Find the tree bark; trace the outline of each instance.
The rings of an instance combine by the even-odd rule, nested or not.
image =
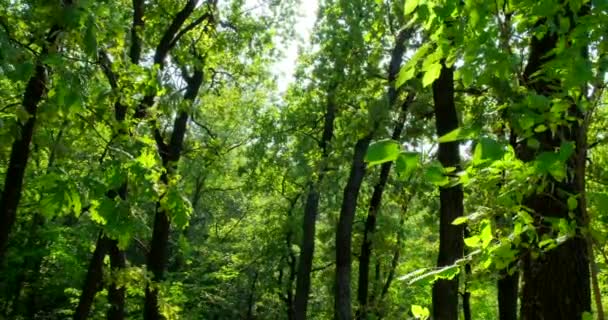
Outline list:
[[[296,289],[294,301],[294,315],[296,320],[305,320],[310,290],[311,274],[313,262],[315,245],[315,230],[319,204],[319,198],[320,194],[319,189],[324,178],[329,156],[329,145],[333,137],[334,121],[336,114],[335,95],[336,85],[329,89],[327,100],[327,109],[325,114],[323,131],[319,146],[321,150],[320,168],[316,180],[310,182],[304,212],[302,232],[302,243],[300,249],[300,253],[296,281]]]
[[[438,267],[452,265],[463,256],[463,227],[452,225],[452,221],[463,214],[463,192],[460,185],[449,187],[440,187],[440,200],[439,251],[437,263]],[[458,119],[454,101],[453,69],[446,66],[442,60],[442,69],[439,77],[432,85],[437,135],[440,137],[458,128]],[[451,320],[458,320],[458,278],[450,280],[440,279],[433,284],[432,295],[433,309],[432,313],[434,319]],[[460,167],[459,142],[454,142],[439,143],[438,157],[443,167]]]
[[[96,294],[101,288],[103,260],[109,248],[109,239],[104,236],[102,232],[100,232],[97,239],[96,246],[89,264],[83,287],[77,308],[76,309],[73,318],[75,320],[82,320],[87,319]]]
[[[363,235],[363,241],[361,245],[361,250],[359,258],[359,267],[358,290],[357,296],[359,304],[359,308],[356,315],[356,319],[366,319],[368,311],[369,279],[369,269],[372,252],[372,238],[375,231],[377,217],[381,204],[384,189],[387,183],[391,168],[393,162],[387,162],[382,165],[379,179],[374,187],[368,210],[368,214],[366,218]],[[392,135],[392,140],[399,140],[405,123],[407,110],[413,99],[414,95],[411,93],[406,102],[403,103],[399,117],[395,124]]]
[[[591,310],[589,262],[586,239],[577,228],[576,235],[551,250],[539,253],[535,258],[528,252],[523,255],[523,292],[521,307],[521,318],[525,320],[538,319],[580,319],[583,313]],[[576,120],[566,125],[559,126],[555,135],[549,132],[537,133],[535,137],[540,143],[540,151],[554,152],[565,141],[572,141],[576,143],[575,153],[567,161],[567,171],[573,176],[560,181],[547,177],[551,186],[542,192],[537,193],[524,200],[524,204],[536,213],[537,232],[541,235],[552,228],[542,219],[548,217],[569,219],[570,211],[566,205],[567,199],[562,194],[575,194],[584,196],[584,180],[586,160],[586,136],[582,127]],[[549,31],[540,38],[531,37],[529,58],[523,75],[524,83],[528,89],[549,98],[556,93],[560,85],[558,80],[548,80],[544,78],[533,78],[534,73],[542,72],[542,65],[555,57],[551,50],[556,47],[558,36],[554,31]],[[572,212],[577,225],[584,226],[586,218],[584,213],[583,202],[579,200],[579,206]],[[522,144],[517,156],[527,162],[534,159],[535,151]],[[580,120],[584,119],[584,115],[573,99],[567,114]],[[570,31],[575,27],[574,15],[565,3],[566,17],[570,19]],[[539,20],[538,25],[548,23],[547,18]],[[560,21],[556,19],[558,26]]]
[[[124,319],[125,299],[125,288],[123,284],[118,284],[113,280],[108,289],[108,300],[110,307],[107,313],[107,320],[120,320]],[[120,250],[118,246],[118,241],[110,238],[109,243],[109,252],[111,268],[112,272],[114,275],[122,270],[126,267],[126,259],[124,251]]]
[[[22,100],[22,104],[29,117],[24,123],[18,120],[18,128],[19,136],[16,137],[12,144],[8,166],[5,177],[4,186],[0,198],[0,265],[3,262],[7,247],[10,233],[15,222],[17,210],[21,197],[23,185],[23,180],[30,152],[30,144],[33,136],[37,113],[38,105],[47,91],[48,74],[47,76],[48,68],[41,61],[49,52],[51,47],[55,45],[58,37],[62,30],[60,26],[54,25],[49,31],[45,37],[40,59],[37,63],[33,74],[27,83]],[[66,1],[67,6],[71,4],[71,1]]]
[[[336,320],[352,320],[351,301],[350,295],[351,261],[352,225],[354,219],[359,192],[366,170],[366,165],[364,161],[365,155],[374,133],[368,133],[368,135],[357,141],[354,149],[354,153],[349,176],[344,192],[342,205],[336,233],[336,269],[335,292],[335,304],[334,309]]]
[[[358,195],[366,170],[364,159],[366,152],[379,124],[376,120],[368,134],[356,142],[348,180],[344,190],[343,200],[336,233],[336,269],[334,313],[337,320],[352,320],[352,314],[350,293],[352,225],[356,211]],[[394,84],[402,63],[406,39],[409,35],[410,29],[403,30],[397,35],[389,64],[387,93],[388,109],[392,108],[396,104],[398,91]],[[383,189],[378,191],[378,207]],[[367,272],[369,274],[369,265]]]
[[[513,272],[512,274],[508,274],[504,269],[497,282],[498,300],[499,320],[517,320],[517,313],[519,281],[519,272]]]
[[[147,259],[147,269],[153,273],[153,280],[156,284],[164,279],[164,270],[167,263],[167,252],[170,229],[169,212],[161,206],[160,198],[156,205],[156,210],[152,237],[150,245],[150,250]],[[158,148],[165,170],[161,177],[161,183],[165,185],[169,184],[169,175],[174,173],[178,162],[180,158],[187,127],[187,123],[189,115],[186,111],[180,111],[174,122],[173,130],[169,144],[165,144],[158,128],[154,128],[154,133]],[[145,292],[144,319],[149,320],[155,320],[162,319],[158,306],[158,287],[147,285]],[[192,76],[183,75],[188,84],[184,99],[194,103],[203,80],[203,72],[197,68]]]

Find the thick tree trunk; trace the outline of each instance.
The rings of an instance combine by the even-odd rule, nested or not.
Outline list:
[[[519,272],[515,272],[510,275],[504,270],[497,281],[498,300],[499,320],[517,320],[517,313],[519,281]]]
[[[463,227],[452,225],[452,221],[463,214],[463,194],[461,185],[449,187],[440,187],[440,236],[439,251],[437,263],[438,267],[452,265],[463,256]],[[458,128],[458,119],[454,101],[453,69],[447,67],[442,61],[442,69],[439,77],[432,85],[435,108],[435,114],[437,135],[440,137]],[[441,279],[434,283],[432,292],[433,310],[433,319],[458,320],[458,276],[451,280]],[[459,143],[456,141],[444,143],[439,143],[438,158],[444,167],[460,167]]]
[[[555,248],[534,257],[528,252],[523,256],[523,292],[521,307],[521,318],[525,320],[540,319],[580,319],[583,313],[591,310],[589,261],[586,238],[578,230],[575,236],[560,244]],[[550,186],[544,191],[533,195],[524,200],[525,205],[533,210],[537,216],[537,233],[542,234],[551,228],[541,219],[547,217],[570,219],[570,211],[566,205],[567,195],[572,194],[584,196],[584,179],[586,159],[586,137],[580,123],[573,121],[567,126],[563,125],[557,128],[555,136],[549,132],[538,133],[534,136],[540,143],[540,151],[554,152],[565,141],[572,141],[576,143],[575,152],[566,163],[568,172],[572,175],[562,181],[557,181],[548,176]],[[560,85],[559,80],[552,81],[545,78],[533,78],[534,74],[540,71],[543,64],[555,57],[550,51],[555,48],[559,36],[550,30],[540,38],[531,37],[529,60],[523,76],[526,85],[531,91],[550,97],[556,93]],[[533,161],[535,151],[522,144],[517,156],[524,161]],[[586,220],[582,201],[579,201],[579,206],[572,212],[578,225],[583,226]],[[568,114],[580,120],[584,119],[584,115],[573,99]],[[563,4],[567,11],[564,17],[573,18],[568,5]],[[570,18],[571,31],[575,26],[575,22]],[[541,19],[538,24],[548,23],[545,19]]]
[[[320,168],[316,180],[310,183],[304,211],[302,237],[296,282],[296,289],[294,301],[294,315],[296,320],[305,320],[310,289],[311,275],[314,254],[315,234],[315,229],[318,212],[320,194],[319,189],[324,178],[329,156],[329,145],[333,136],[334,122],[336,115],[336,107],[334,99],[336,88],[335,86],[329,89],[327,100],[327,109],[325,114],[323,131],[319,146],[321,150]]]

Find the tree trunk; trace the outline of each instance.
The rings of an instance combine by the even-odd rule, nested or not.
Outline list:
[[[153,281],[157,284],[164,279],[164,271],[168,260],[167,253],[170,229],[169,212],[161,206],[160,198],[156,205],[154,224],[152,237],[150,245],[150,250],[147,259],[147,268],[153,275]],[[181,111],[175,119],[172,133],[169,144],[165,144],[158,128],[154,128],[154,133],[159,153],[161,157],[165,170],[160,179],[162,184],[168,185],[169,181],[169,176],[175,172],[177,164],[180,158],[186,131],[189,114],[185,111]],[[149,320],[158,320],[163,318],[160,313],[158,306],[158,287],[147,285],[145,292],[144,319]],[[203,80],[203,72],[197,69],[192,76],[183,75],[188,84],[184,99],[194,103]]]
[[[302,237],[296,282],[296,289],[294,301],[294,315],[296,320],[306,320],[306,315],[310,289],[311,275],[314,255],[315,233],[316,221],[318,213],[319,201],[319,189],[324,178],[329,156],[329,144],[333,136],[334,122],[336,115],[336,107],[334,99],[336,86],[329,89],[327,100],[327,108],[324,120],[324,127],[321,140],[318,145],[321,150],[320,168],[316,180],[310,183],[304,211]]]
[[[107,313],[107,320],[120,320],[124,319],[125,297],[125,288],[123,284],[119,285],[113,280],[108,289],[108,300],[110,307]],[[118,241],[111,239],[109,245],[109,253],[112,272],[114,275],[126,267],[126,259],[124,251],[120,250],[118,246]]]
[[[463,316],[464,320],[471,320],[471,307],[470,300],[471,294],[469,290],[469,285],[471,274],[471,267],[470,263],[468,263],[463,267],[465,268],[464,283],[464,287],[462,297],[462,302]]]
[[[463,193],[460,184],[452,187],[440,187],[440,200],[439,251],[437,263],[438,267],[452,265],[463,256],[463,227],[452,225],[452,221],[463,214]],[[442,60],[442,68],[439,78],[432,84],[437,134],[440,137],[458,128],[458,119],[454,101],[453,69],[446,66]],[[433,312],[433,319],[452,320],[458,320],[458,276],[451,280],[439,279],[434,283],[432,292]],[[443,167],[460,167],[459,143],[455,141],[444,143],[439,143],[438,157]]]
[[[19,204],[22,192],[24,175],[29,157],[30,149],[30,144],[33,136],[37,113],[38,105],[45,95],[48,78],[47,71],[47,67],[40,62],[38,62],[32,75],[27,84],[23,95],[22,104],[29,117],[24,123],[18,121],[18,130],[19,134],[13,142],[8,165],[5,176],[4,186],[0,198],[0,264],[2,264],[6,251],[11,230],[16,219],[17,208]],[[41,57],[45,57],[49,52],[49,48],[55,45],[58,36],[61,32],[61,28],[56,24],[49,31],[44,40]],[[71,4],[71,1],[66,1],[66,4]]]
[[[533,257],[528,251],[523,257],[523,294],[521,306],[521,318],[525,320],[540,319],[580,319],[583,313],[591,310],[589,262],[586,239],[577,227],[576,236],[568,239],[553,249]],[[573,121],[566,125],[559,126],[554,136],[550,131],[535,134],[535,138],[540,142],[540,151],[553,152],[565,141],[571,141],[576,143],[575,153],[566,162],[567,170],[572,176],[560,181],[548,177],[550,188],[524,199],[524,204],[536,213],[537,232],[541,235],[552,228],[542,219],[548,217],[569,219],[570,211],[564,204],[568,201],[564,194],[584,195],[584,179],[586,160],[586,136],[580,123]],[[540,71],[543,64],[555,57],[551,50],[555,48],[559,36],[550,30],[540,38],[531,37],[529,60],[523,75],[524,83],[530,90],[551,98],[557,91],[560,85],[558,80],[550,81],[545,77],[533,78],[534,74]],[[528,162],[533,160],[536,151],[522,144],[518,153],[518,158]],[[575,220],[579,226],[584,225],[585,221],[583,203],[579,201],[578,207],[572,211]],[[580,120],[584,119],[584,115],[573,98],[567,114]],[[566,16],[570,19],[570,31],[576,26],[569,8],[565,3]],[[541,19],[537,25],[548,23],[547,19]]]
[[[349,176],[344,192],[342,205],[336,233],[336,270],[335,293],[335,302],[334,311],[336,320],[352,320],[350,292],[352,224],[354,219],[359,192],[366,170],[366,166],[364,159],[368,147],[374,134],[370,133],[357,141],[354,149],[354,153]]]
[[[387,162],[382,165],[379,179],[374,187],[368,210],[368,214],[365,223],[359,259],[358,297],[359,307],[356,316],[357,319],[366,319],[368,311],[369,279],[369,267],[372,254],[372,238],[375,231],[377,215],[380,208],[384,189],[387,183],[392,164],[392,162]],[[414,95],[410,94],[406,102],[403,103],[399,117],[395,124],[392,135],[392,140],[399,140],[405,123],[407,110],[410,104],[413,100]]]
[[[379,123],[375,122],[371,131],[367,135],[357,141],[355,145],[353,158],[347,184],[344,190],[343,200],[336,233],[336,270],[334,314],[336,320],[352,320],[352,314],[350,296],[352,224],[355,216],[358,196],[363,179],[365,175],[366,167],[364,160],[365,155]],[[411,31],[405,28],[397,35],[389,64],[388,76],[387,99],[389,109],[396,104],[398,93],[394,83],[400,69],[405,49],[405,41]],[[381,199],[382,190],[379,190],[377,208]],[[369,262],[367,273],[369,273]]]
[[[497,282],[498,300],[499,320],[517,320],[518,291],[519,283],[519,272],[515,272],[510,275],[504,269]]]
[[[102,232],[100,232],[97,239],[96,246],[89,264],[83,287],[77,308],[76,309],[73,318],[75,320],[83,320],[87,318],[89,314],[96,294],[101,288],[103,261],[106,254],[109,248],[109,239],[104,236]]]

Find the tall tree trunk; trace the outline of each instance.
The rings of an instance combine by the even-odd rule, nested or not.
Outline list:
[[[116,283],[116,281],[112,281],[108,289],[108,300],[110,307],[107,313],[107,320],[120,320],[124,319],[125,299],[125,287]],[[111,239],[109,245],[109,254],[112,273],[115,275],[126,267],[126,259],[124,251],[119,249],[117,240]]]
[[[16,219],[17,208],[19,204],[22,192],[23,181],[30,151],[30,144],[33,136],[37,113],[38,105],[43,98],[47,90],[46,86],[48,81],[47,68],[42,61],[56,43],[58,36],[62,30],[60,26],[54,25],[46,35],[42,49],[41,55],[35,66],[34,73],[29,80],[26,86],[22,100],[22,104],[29,117],[24,123],[18,121],[18,135],[15,139],[12,144],[8,166],[5,176],[4,187],[0,196],[0,264],[2,264],[7,248],[10,233]],[[71,5],[71,1],[67,0],[65,5]]]
[[[577,228],[576,236],[568,239],[553,249],[534,257],[528,251],[523,258],[523,292],[521,307],[521,318],[525,320],[538,319],[580,319],[583,313],[591,310],[589,262],[586,239]],[[542,234],[552,227],[541,219],[547,217],[569,219],[571,213],[579,226],[583,226],[586,221],[584,203],[580,198],[577,208],[571,212],[565,204],[567,200],[567,195],[575,194],[584,197],[586,154],[586,135],[580,123],[576,120],[557,128],[555,135],[548,131],[535,134],[535,138],[540,142],[540,151],[552,152],[561,146],[562,142],[569,141],[576,143],[575,153],[566,161],[567,170],[572,176],[560,181],[548,177],[550,187],[526,198],[523,203],[537,214],[537,233]],[[534,74],[540,71],[543,64],[554,58],[552,51],[556,46],[558,35],[553,31],[549,31],[540,38],[531,36],[529,59],[523,74],[524,83],[532,92],[550,97],[558,92],[560,84],[558,80],[547,80],[546,77],[534,78]],[[524,161],[533,161],[536,151],[522,144],[517,156]],[[570,107],[567,113],[578,120],[584,120],[584,115],[572,97]],[[565,17],[570,18],[570,31],[576,26],[570,7],[564,2]],[[546,18],[539,20],[538,25],[549,23]],[[561,20],[555,19],[559,25]]]
[[[351,268],[351,253],[352,231],[352,224],[354,219],[359,192],[366,170],[366,165],[364,161],[365,155],[374,133],[368,133],[368,135],[357,141],[354,149],[354,153],[349,176],[344,192],[342,205],[336,233],[336,261],[335,302],[334,311],[336,320],[352,320],[350,290]]]
[[[464,282],[464,286],[462,296],[462,302],[463,316],[464,320],[471,320],[471,305],[470,301],[471,293],[469,290],[469,284],[472,272],[471,271],[471,267],[470,263],[466,263],[464,267],[465,269]]]
[[[334,314],[337,320],[352,320],[351,300],[350,295],[352,224],[355,216],[358,196],[363,179],[365,175],[366,167],[364,160],[365,155],[379,123],[376,121],[368,134],[356,142],[348,180],[344,190],[343,200],[336,233],[336,269]],[[405,49],[405,40],[409,35],[410,29],[403,30],[397,35],[389,64],[388,77],[387,98],[389,110],[396,104],[398,91],[394,83],[400,69]],[[382,190],[378,190],[376,210],[379,206],[383,189],[382,185]],[[366,274],[369,274],[369,262]]]
[[[156,284],[164,279],[164,270],[168,260],[167,253],[170,229],[169,212],[161,206],[160,199],[156,205],[156,210],[152,237],[150,245],[150,250],[147,259],[147,269],[153,273],[153,280]],[[154,128],[154,133],[158,148],[165,170],[161,177],[161,183],[165,185],[169,184],[169,175],[174,174],[178,162],[180,158],[186,131],[189,115],[185,110],[178,113],[174,122],[173,131],[168,145],[164,142],[161,134],[158,128]],[[162,319],[158,306],[158,287],[147,285],[145,292],[144,319],[149,320],[155,320]],[[191,77],[184,73],[183,76],[188,84],[184,99],[194,104],[203,80],[203,73],[200,69],[196,69]]]
[[[501,277],[497,281],[498,300],[499,320],[517,320],[518,291],[519,287],[519,272],[508,273],[507,270],[503,270],[499,276]]]
[[[361,251],[359,257],[359,267],[358,292],[357,296],[359,304],[359,308],[356,315],[356,319],[366,319],[368,311],[369,271],[370,262],[372,254],[372,238],[375,231],[377,217],[381,204],[383,192],[387,183],[392,164],[392,162],[387,162],[382,165],[379,179],[374,187],[368,210],[368,214],[365,223],[363,235],[363,240],[361,246]],[[392,140],[398,140],[404,127],[407,109],[413,100],[415,94],[410,94],[407,100],[403,103],[399,117],[395,124],[392,135]]]
[[[101,288],[101,283],[103,274],[102,270],[104,258],[109,248],[109,239],[104,236],[103,232],[99,232],[94,252],[90,261],[79,301],[73,317],[74,320],[82,320],[87,319],[96,294]]]
[[[333,137],[334,123],[336,115],[335,95],[337,86],[333,85],[328,91],[327,102],[327,109],[325,113],[322,137],[318,144],[321,151],[321,157],[319,165],[319,170],[316,181],[311,181],[307,195],[303,219],[302,236],[296,281],[296,289],[294,301],[294,315],[296,320],[306,320],[306,315],[310,289],[311,275],[314,255],[315,233],[316,220],[318,215],[319,199],[320,194],[319,189],[324,178],[329,156],[329,145]]]
[[[463,214],[463,192],[460,185],[449,187],[440,187],[440,200],[439,251],[437,263],[438,267],[452,265],[463,256],[463,226],[452,225],[452,221]],[[454,101],[453,69],[446,66],[442,60],[442,69],[439,77],[432,85],[437,135],[440,137],[458,128],[458,119]],[[440,279],[435,282],[432,289],[433,319],[452,320],[458,320],[458,277],[451,280]],[[457,141],[439,143],[438,157],[443,167],[460,167],[459,142]]]

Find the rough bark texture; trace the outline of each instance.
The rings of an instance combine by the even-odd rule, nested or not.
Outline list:
[[[497,280],[498,300],[499,320],[517,320],[518,291],[519,283],[519,272],[515,272],[510,275],[505,271],[503,271],[501,277]]]
[[[336,116],[335,93],[335,87],[329,89],[327,100],[327,109],[325,114],[323,131],[319,146],[321,150],[320,169],[317,175],[316,181],[311,181],[307,195],[303,219],[302,240],[297,273],[296,284],[296,289],[294,301],[294,313],[295,319],[300,320],[306,319],[306,315],[310,289],[310,281],[314,255],[315,233],[316,220],[318,215],[319,199],[320,194],[319,189],[324,178],[329,156],[329,144],[333,136],[334,120]]]
[[[463,194],[461,185],[450,187],[440,187],[440,236],[439,251],[437,263],[438,267],[451,265],[463,256],[463,227],[452,225],[452,221],[463,214]],[[442,136],[458,128],[458,119],[454,101],[453,69],[448,67],[442,62],[442,68],[439,78],[432,84],[437,136]],[[458,320],[458,278],[450,280],[440,279],[434,283],[432,291],[433,311],[433,319]],[[444,167],[458,167],[460,163],[459,146],[458,142],[439,143],[438,154],[439,160]]]
[[[533,257],[528,251],[523,258],[523,292],[521,308],[521,318],[525,320],[540,319],[580,319],[583,313],[591,310],[590,282],[589,263],[586,240],[578,230],[576,236],[567,240],[554,249],[542,253],[537,257]],[[528,197],[524,203],[535,212],[537,229],[540,235],[551,229],[542,218],[549,217],[570,219],[568,208],[565,204],[568,198],[562,194],[584,194],[584,179],[586,159],[586,138],[583,129],[578,122],[574,121],[568,126],[557,127],[557,134],[553,135],[549,132],[538,133],[534,136],[540,143],[540,151],[553,152],[564,141],[576,141],[576,150],[567,163],[568,172],[572,175],[559,182],[549,176],[550,186],[544,191]],[[542,72],[542,65],[555,57],[549,52],[556,46],[558,35],[550,31],[539,38],[531,37],[530,54],[523,76],[525,84],[531,91],[550,97],[557,92],[560,85],[559,81],[532,77],[537,72]],[[517,156],[524,161],[534,160],[535,151],[522,144]],[[575,221],[581,226],[585,224],[584,208],[580,205],[573,213]],[[572,98],[569,115],[581,120],[585,117]],[[575,25],[569,6],[564,5],[572,29]],[[541,19],[538,24],[548,23],[547,19]]]

